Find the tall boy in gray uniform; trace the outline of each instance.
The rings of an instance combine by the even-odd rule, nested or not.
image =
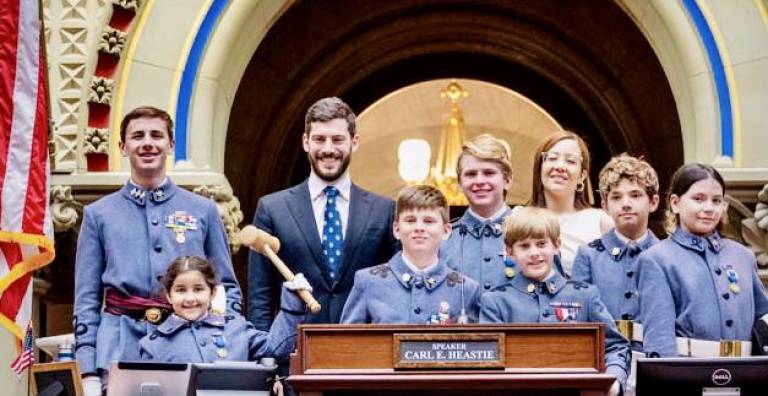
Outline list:
[[[83,377],[86,396],[100,394],[100,376],[104,379],[113,360],[139,360],[138,340],[156,328],[171,308],[162,298],[159,280],[172,260],[181,255],[194,255],[206,257],[212,262],[227,292],[228,310],[240,312],[241,294],[233,270],[225,231],[214,202],[175,186],[166,176],[166,158],[173,145],[172,120],[166,112],[152,107],[140,107],[127,114],[121,123],[120,136],[120,150],[130,161],[131,178],[122,189],[109,195],[86,207],[78,241],[75,270],[75,302],[74,309],[75,353]]]
[[[601,322],[606,325],[605,354],[607,373],[615,375],[617,379],[611,389],[611,394],[616,395],[625,386],[629,362],[629,344],[619,333],[613,319],[600,298],[598,290],[593,286],[582,282],[566,280],[554,267],[554,258],[560,246],[560,229],[557,217],[546,209],[527,207],[515,211],[505,220],[504,235],[507,253],[516,261],[522,273],[515,276],[509,284],[482,294],[480,319],[481,323],[558,322]]]
[[[396,215],[392,231],[404,249],[385,264],[357,271],[355,275],[354,284],[341,316],[341,323],[399,323],[432,324],[477,322],[479,288],[476,282],[447,267],[444,261],[438,258],[438,249],[441,242],[448,238],[451,228],[448,222],[448,204],[442,193],[434,187],[423,185],[404,188],[399,194],[396,204]]]
[[[489,134],[483,134],[464,141],[457,163],[457,174],[461,190],[469,202],[469,206],[462,217],[452,223],[452,235],[441,249],[440,256],[446,260],[448,266],[466,274],[478,282],[483,291],[507,283],[515,274],[515,263],[504,256],[504,250],[502,234],[502,223],[512,210],[506,205],[506,195],[513,182],[513,171],[510,161],[510,150],[506,142]]]

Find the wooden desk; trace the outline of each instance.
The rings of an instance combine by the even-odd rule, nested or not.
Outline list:
[[[360,394],[364,390],[366,395],[405,395],[417,391],[419,395],[455,395],[471,393],[481,395],[526,394],[540,396],[549,395],[605,395],[616,378],[605,373],[604,344],[604,328],[602,324],[580,323],[576,324],[452,325],[440,326],[406,325],[303,325],[299,327],[298,352],[292,356],[289,382],[301,396],[316,396],[324,394],[343,395]],[[502,366],[494,369],[482,368],[397,368],[396,337],[409,334],[465,335],[478,334],[501,334],[503,341]]]

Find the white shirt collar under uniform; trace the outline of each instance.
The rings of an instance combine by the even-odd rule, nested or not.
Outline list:
[[[505,203],[499,210],[489,217],[487,218],[481,216],[472,210],[471,207],[467,209],[470,215],[474,217],[482,222],[489,221],[493,221],[497,219],[503,215],[508,209],[507,205]]]
[[[415,274],[426,274],[433,269],[439,264],[439,259],[436,259],[435,262],[422,269],[419,268],[408,259],[405,254],[402,254],[403,261],[410,270]]]
[[[640,238],[636,240],[633,240],[625,236],[616,229],[614,229],[614,232],[617,237],[620,241],[626,245],[630,243],[628,242],[633,242],[633,244],[637,246],[641,246],[644,241],[649,237],[649,235],[648,231]]]

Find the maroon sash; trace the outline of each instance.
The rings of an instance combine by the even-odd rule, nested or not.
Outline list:
[[[116,315],[126,315],[137,320],[145,319],[153,323],[158,323],[172,312],[172,307],[165,299],[157,298],[148,298],[132,295],[125,295],[114,289],[110,288],[106,290],[105,302],[106,302],[105,312]]]

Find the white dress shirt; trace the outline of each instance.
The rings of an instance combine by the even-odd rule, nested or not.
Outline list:
[[[351,186],[351,181],[348,171],[333,182],[328,182],[320,178],[312,170],[308,180],[308,186],[314,215],[318,234],[322,241],[324,221],[324,215],[327,199],[324,189],[328,186],[334,186],[339,190],[339,194],[336,200],[336,207],[341,218],[341,223],[343,236],[346,240],[349,213]]]

